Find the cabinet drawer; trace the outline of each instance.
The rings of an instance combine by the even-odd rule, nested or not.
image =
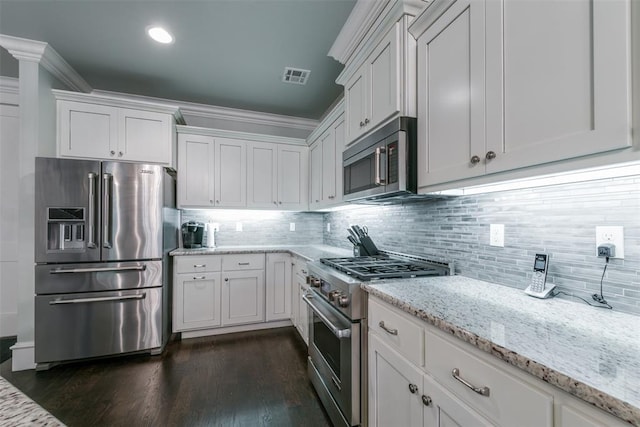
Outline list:
[[[425,368],[442,384],[465,401],[472,407],[491,419],[499,425],[538,426],[553,426],[553,397],[541,391],[520,379],[505,372],[502,366],[496,366],[505,362],[499,361],[495,365],[486,362],[428,330],[425,333]],[[471,386],[478,388],[488,387],[487,396],[473,390]],[[459,379],[454,378],[454,368]],[[469,386],[463,384],[461,380],[468,382]]]
[[[265,254],[242,254],[240,255],[224,255],[222,261],[222,266],[224,271],[249,270],[255,270],[264,269],[265,263]]]
[[[424,332],[421,326],[406,318],[400,313],[379,303],[373,299],[369,299],[368,315],[369,323],[369,330],[375,333],[385,342],[391,345],[393,348],[419,367],[423,366]]]
[[[193,256],[176,256],[174,261],[175,273],[197,273],[221,271],[221,257],[213,255]]]

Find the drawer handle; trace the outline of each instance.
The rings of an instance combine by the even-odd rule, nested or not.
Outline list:
[[[207,278],[205,276],[201,276],[197,277],[195,276],[194,275],[193,280],[203,280]]]
[[[251,264],[248,262],[240,263],[239,261],[238,265],[243,266],[247,266]]]
[[[465,380],[460,376],[460,372],[458,368],[453,368],[452,373],[453,378],[460,382],[475,392],[481,395],[486,396],[490,396],[490,391],[489,387],[477,387]]]
[[[414,384],[410,383],[408,386],[409,390],[412,394],[416,394],[418,391],[418,386]]]
[[[379,324],[380,327],[388,333],[392,335],[398,335],[398,330],[396,329],[392,329],[385,326],[384,321],[380,321]]]
[[[196,268],[202,268],[206,267],[206,264],[194,264],[193,267]]]

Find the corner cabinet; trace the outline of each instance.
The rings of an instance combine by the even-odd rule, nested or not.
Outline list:
[[[308,209],[308,149],[303,140],[187,126],[178,126],[178,183],[177,198],[179,208],[255,208],[302,211]],[[278,143],[279,140],[296,142],[296,144]]]
[[[409,29],[417,39],[418,77],[418,147],[419,187],[426,188],[433,185],[631,147],[630,96],[630,1],[609,1],[527,2],[471,0],[435,0],[414,20]]]
[[[175,123],[183,121],[178,108],[145,102],[107,96],[52,90],[57,100],[57,151],[58,157],[130,161],[156,163],[175,167]]]

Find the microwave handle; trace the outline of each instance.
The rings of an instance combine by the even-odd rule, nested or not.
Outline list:
[[[384,154],[387,148],[384,147],[376,147],[375,152],[375,184],[379,186],[386,184],[386,175],[384,178],[382,175],[383,172],[385,172],[385,176],[387,171],[383,171],[382,162],[383,158],[382,154]]]

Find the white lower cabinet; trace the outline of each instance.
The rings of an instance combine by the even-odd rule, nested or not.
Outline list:
[[[529,426],[533,427],[624,426],[622,421],[484,352],[392,306],[374,298],[369,298],[368,320],[369,324],[368,342],[368,407],[369,425],[373,427],[398,426]],[[423,341],[415,328],[421,328],[424,335]]]
[[[290,319],[292,301],[291,296],[292,280],[292,266],[291,255],[284,253],[266,254],[266,321]]]
[[[223,272],[222,301],[222,325],[227,326],[251,323],[263,322],[265,319],[265,299],[264,270],[244,270],[242,271],[235,271]]]
[[[306,282],[307,273],[307,261],[298,257],[294,257],[292,264],[292,277],[293,281],[291,289],[291,299],[292,303],[291,320],[306,344],[308,345],[309,335],[309,317],[308,307],[302,296],[308,291],[308,286]]]
[[[221,322],[220,307],[220,281],[221,275],[219,271],[214,273],[194,274],[181,274],[177,275],[174,285],[174,304],[173,331],[178,332],[193,329],[207,328],[220,326]]]

